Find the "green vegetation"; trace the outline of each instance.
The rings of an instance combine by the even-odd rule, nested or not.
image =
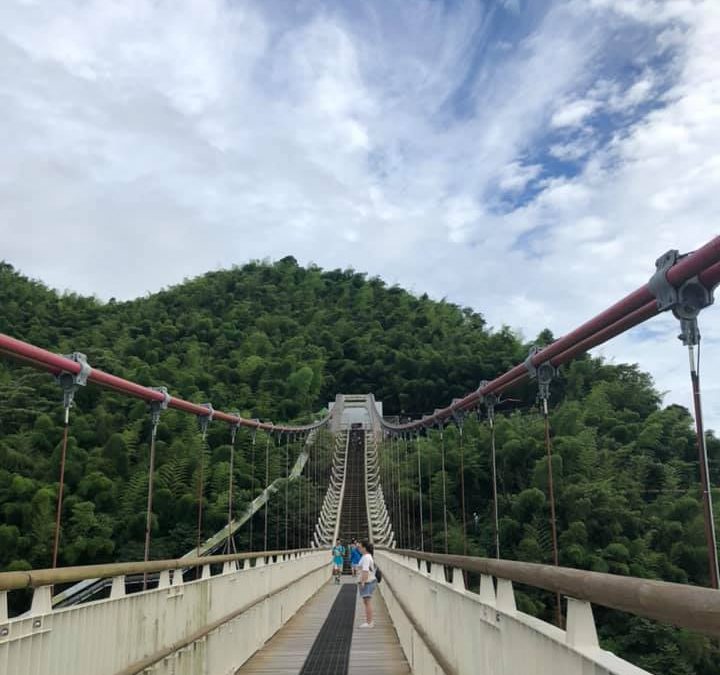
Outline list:
[[[490,331],[476,311],[414,295],[352,271],[303,269],[290,257],[273,264],[257,263],[205,276],[133,302],[107,302],[54,292],[0,263],[0,331],[57,352],[83,351],[93,366],[150,386],[166,386],[177,396],[250,416],[281,421],[307,421],[339,392],[374,392],[389,414],[421,415],[473,388],[526,357],[528,346],[508,329]],[[662,409],[650,378],[630,365],[610,365],[585,356],[566,368],[553,388],[551,417],[561,565],[704,585],[707,579],[696,451],[689,412],[675,405]],[[150,426],[147,405],[91,386],[79,391],[71,415],[60,565],[142,558]],[[62,428],[61,393],[51,377],[3,359],[0,363],[0,570],[50,565]],[[230,436],[227,426],[213,422],[204,448],[194,418],[171,411],[163,413],[159,429],[152,557],[178,556],[194,545],[199,469],[205,461],[205,536],[221,528],[227,518]],[[507,404],[497,414],[497,441],[501,550],[503,557],[540,562],[551,561],[542,419],[530,404],[520,410]],[[709,675],[720,654],[711,640],[597,608],[604,646],[656,673]],[[468,416],[464,425],[464,455],[469,553],[479,555],[494,554],[488,425]],[[265,437],[242,432],[237,441],[235,509],[241,510],[265,483]],[[421,439],[426,527],[432,486],[434,550],[444,549],[441,459],[439,433]],[[450,550],[462,551],[458,431],[452,426],[444,431]],[[294,504],[306,495],[306,513],[314,513],[323,492],[311,477],[290,488],[289,543],[302,544],[306,529],[292,517]],[[417,510],[416,444],[410,442],[400,469],[402,498]],[[270,545],[284,546],[285,503],[279,498],[269,511]],[[523,610],[550,618],[553,598],[527,590],[519,599]],[[270,480],[285,473],[285,442],[270,445]],[[714,485],[720,480],[720,441],[708,435]],[[262,516],[255,518],[252,546],[263,547]],[[530,384],[513,396],[531,404],[536,393]],[[248,527],[238,538],[238,548],[251,546]],[[291,463],[300,449],[295,442],[288,450]]]
[[[701,503],[699,499],[697,452],[690,414],[678,405],[661,409],[649,377],[631,366],[612,366],[587,357],[566,366],[556,389],[563,392],[551,415],[553,462],[560,564],[564,566],[685,583],[708,584],[708,573]],[[496,430],[500,547],[502,558],[553,564],[543,419],[538,411],[530,410],[497,415]],[[720,650],[710,639],[623,614],[595,607],[602,645],[653,673],[704,674],[716,673]],[[384,445],[384,474],[392,487],[400,476],[399,502],[404,513],[408,503],[415,518],[402,534],[417,544],[417,451],[421,458],[426,549],[429,549],[430,492],[432,496],[433,533],[432,544],[435,551],[444,552],[442,446],[439,430],[416,440],[387,441]],[[463,451],[469,555],[495,556],[489,426],[472,415],[463,423]],[[454,425],[444,430],[449,550],[455,553],[463,553],[459,432]],[[517,595],[520,610],[554,621],[554,595],[527,589]],[[717,485],[720,442],[709,434],[708,446]]]

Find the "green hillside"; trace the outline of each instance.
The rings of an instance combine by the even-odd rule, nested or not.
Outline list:
[[[410,293],[353,271],[305,269],[289,257],[276,263],[252,263],[241,268],[212,273],[132,302],[107,302],[56,292],[0,263],[0,331],[59,353],[83,351],[93,366],[150,386],[166,385],[174,395],[274,421],[310,421],[337,393],[374,392],[389,414],[420,415],[450,401],[525,358],[529,346],[507,329],[490,330],[478,312]],[[561,565],[699,584],[708,583],[695,443],[689,412],[675,405],[663,409],[650,377],[631,365],[611,365],[586,357],[564,368],[551,400]],[[90,386],[79,391],[71,422],[60,565],[142,558],[150,424],[146,405]],[[62,427],[61,392],[51,377],[8,361],[0,361],[0,570],[43,567],[50,564]],[[176,556],[194,545],[198,478],[202,457],[206,479],[204,535],[222,528],[228,514],[229,432],[225,425],[212,423],[205,448],[192,417],[167,411],[160,423],[152,557]],[[524,403],[504,406],[497,425],[501,551],[504,558],[543,562],[551,561],[542,420],[533,406],[534,389],[529,385],[514,395]],[[653,672],[708,675],[720,653],[711,640],[598,609],[605,646]],[[470,416],[463,430],[469,553],[477,556],[494,554],[488,428]],[[240,433],[234,508],[241,509],[265,483],[265,437]],[[439,433],[418,441],[430,469],[423,476],[424,511],[435,515],[433,542],[437,551],[443,548]],[[458,432],[450,427],[445,433],[450,549],[462,552]],[[416,446],[413,441],[401,466],[401,493],[411,508],[417,509]],[[270,480],[281,475],[300,448],[270,442]],[[312,512],[323,495],[311,476],[291,488]],[[284,546],[285,504],[270,507],[270,540]],[[522,609],[547,616],[550,599],[530,593],[521,596]],[[714,485],[720,481],[720,441],[708,437]],[[289,517],[289,543],[303,544],[300,521]],[[255,518],[252,546],[263,547],[262,524]],[[248,528],[238,538],[238,547],[250,547]]]

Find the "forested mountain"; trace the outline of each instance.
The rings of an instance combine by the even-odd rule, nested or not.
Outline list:
[[[418,416],[463,394],[525,358],[529,346],[507,329],[490,330],[476,311],[414,295],[352,271],[303,268],[288,257],[276,263],[252,263],[241,268],[211,273],[133,302],[104,302],[50,290],[0,263],[0,331],[58,353],[85,352],[91,365],[149,386],[167,386],[174,395],[274,421],[312,420],[336,393],[374,392],[389,414]],[[630,365],[611,365],[586,356],[565,367],[553,389],[551,417],[561,565],[700,584],[708,583],[696,452],[690,415],[677,405],[664,408],[649,376]],[[79,390],[71,418],[60,565],[142,558],[150,421],[146,405],[91,386]],[[51,377],[0,359],[0,570],[50,565],[62,426],[61,390]],[[152,557],[176,556],[194,545],[198,471],[203,457],[207,481],[205,535],[221,528],[227,516],[230,445],[227,426],[212,423],[204,446],[193,418],[170,411],[161,415]],[[530,385],[512,395],[522,403],[504,405],[497,415],[497,441],[501,551],[504,558],[541,562],[551,561],[542,420],[534,406],[535,389]],[[720,655],[711,640],[597,608],[605,646],[655,673],[710,675]],[[488,427],[473,416],[466,418],[463,437],[469,552],[474,555],[494,555]],[[400,493],[410,506],[418,502],[415,451],[422,453],[424,511],[435,515],[433,540],[436,550],[443,550],[441,446],[438,432],[400,446]],[[242,432],[237,445],[235,508],[240,510],[265,483],[265,438]],[[450,549],[462,551],[459,477],[460,463],[458,430],[452,426],[444,430]],[[281,476],[298,450],[271,441],[270,479]],[[549,599],[529,593],[520,598],[524,610],[547,615]],[[720,478],[720,443],[710,434],[707,442],[716,486]],[[271,507],[270,530],[277,539],[286,514]],[[307,490],[314,504],[323,496],[311,480],[292,489]],[[252,546],[262,547],[262,528],[256,520]],[[249,531],[244,531],[237,545],[250,546]],[[295,528],[289,542],[303,543]],[[553,337],[545,331],[537,340],[544,343]]]

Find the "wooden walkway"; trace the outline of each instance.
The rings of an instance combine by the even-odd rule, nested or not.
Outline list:
[[[298,675],[336,597],[339,587],[330,581],[312,598],[266,644],[237,671],[235,675]],[[375,611],[375,626],[370,629],[358,628],[364,621],[364,613],[361,600],[357,600],[355,625],[350,654],[349,675],[410,675],[411,671],[404,656],[396,633],[381,595],[377,590],[373,598],[373,607]],[[352,583],[349,577],[343,583]]]

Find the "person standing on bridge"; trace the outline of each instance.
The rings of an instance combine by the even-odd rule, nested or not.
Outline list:
[[[362,556],[359,563],[360,571],[359,592],[364,604],[366,621],[359,627],[364,628],[370,628],[374,626],[373,618],[372,599],[372,595],[377,584],[375,573],[375,565],[373,557],[374,548],[372,544],[366,540],[362,540],[359,545]]]
[[[335,583],[339,584],[343,566],[345,554],[345,549],[340,540],[338,539],[332,551],[333,561],[333,574],[335,578]]]
[[[359,548],[359,544],[357,540],[353,539],[350,546],[350,558],[352,573],[353,577],[357,576],[359,566],[362,555]]]

